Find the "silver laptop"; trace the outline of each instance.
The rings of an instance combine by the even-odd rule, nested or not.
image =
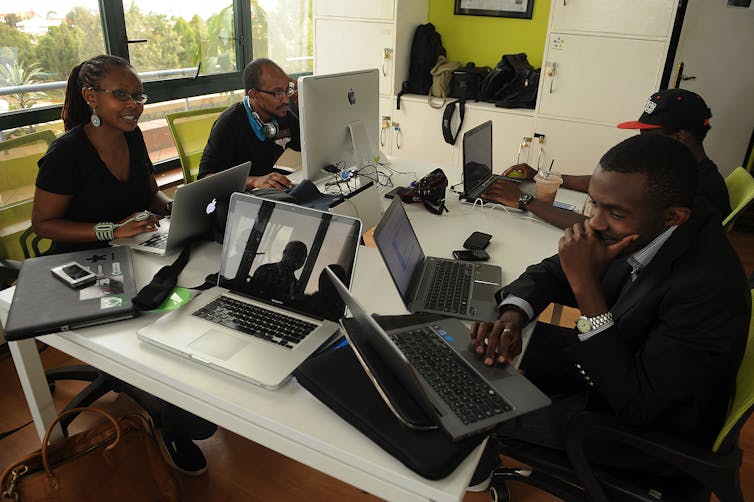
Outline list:
[[[374,372],[387,369],[402,383],[405,390],[431,421],[439,425],[455,440],[488,431],[501,422],[550,404],[550,399],[513,367],[506,365],[487,367],[471,349],[469,330],[457,319],[447,319],[387,331],[383,330],[349,292],[347,288],[328,270],[331,280],[353,316],[354,324],[343,323],[347,337],[360,362],[388,406],[402,423],[412,428],[427,429],[427,422],[417,422],[417,414],[406,418],[400,409],[407,409],[397,402],[393,392],[381,383],[391,380]]]
[[[499,316],[494,295],[502,286],[502,271],[499,266],[425,256],[399,197],[395,197],[374,231],[374,239],[390,274],[409,312],[431,312],[466,319],[495,321]]]
[[[361,232],[361,222],[356,219],[235,192],[231,197],[220,268],[218,286],[204,292],[183,308],[168,314],[137,332],[140,339],[184,356],[218,370],[268,388],[278,388],[302,362],[339,331],[337,322],[345,310],[325,272],[327,266],[336,269],[344,282],[350,285]]]
[[[493,158],[492,127],[492,121],[487,121],[464,133],[462,145],[463,151],[463,192],[460,197],[462,201],[473,202],[480,200],[485,201],[484,193],[497,178],[519,183],[522,190],[533,193],[535,186],[530,182],[523,182],[519,179],[513,178],[492,173]],[[508,208],[517,211],[517,208]]]
[[[171,217],[160,220],[160,228],[155,232],[144,233],[133,237],[111,240],[112,245],[126,245],[138,251],[161,255],[167,255],[181,249],[186,242],[195,237],[209,233],[216,217],[214,213],[218,200],[227,199],[234,192],[244,191],[251,163],[247,162],[177,188],[175,193]]]

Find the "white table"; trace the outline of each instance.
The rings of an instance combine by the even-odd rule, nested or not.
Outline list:
[[[144,315],[134,319],[38,338],[43,342],[229,430],[373,494],[389,500],[458,500],[462,498],[482,450],[481,444],[451,475],[441,480],[429,481],[412,472],[312,396],[293,379],[276,392],[261,388],[138,341],[136,330],[152,321],[154,316]],[[561,231],[541,221],[532,220],[527,214],[462,204],[449,192],[447,202],[450,212],[439,216],[431,214],[420,205],[408,206],[407,210],[426,255],[449,257],[474,229],[494,235],[488,249],[493,261],[503,267],[505,282],[514,279],[528,265],[556,252]],[[363,246],[359,249],[353,289],[355,296],[371,310],[385,314],[407,313],[377,251]],[[23,340],[9,346],[40,438],[56,414],[34,340]],[[217,271],[219,265],[220,245],[206,242],[195,250],[189,264],[179,278],[179,285],[189,286],[201,284],[206,274]],[[173,261],[176,255],[160,258],[134,253],[137,286],[146,285],[158,268]],[[393,163],[396,170],[426,172],[435,166],[397,160]],[[11,288],[0,293],[0,317],[5,318],[14,292]],[[561,190],[559,199],[581,206],[585,195]],[[461,175],[445,170],[452,183]]]

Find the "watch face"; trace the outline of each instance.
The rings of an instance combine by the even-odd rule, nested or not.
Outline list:
[[[585,333],[592,330],[592,326],[590,320],[583,316],[577,320],[576,324],[577,330],[581,333]]]

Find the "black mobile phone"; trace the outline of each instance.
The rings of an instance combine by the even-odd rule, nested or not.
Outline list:
[[[475,231],[469,236],[463,244],[463,247],[470,250],[481,250],[485,249],[488,245],[492,235],[481,232]]]
[[[487,261],[490,257],[486,251],[477,249],[471,250],[466,249],[462,250],[453,250],[453,257],[458,260],[469,261]]]
[[[392,190],[384,195],[385,197],[386,198],[391,199],[395,197],[396,196],[401,196],[401,193],[407,189],[404,187],[397,187]]]

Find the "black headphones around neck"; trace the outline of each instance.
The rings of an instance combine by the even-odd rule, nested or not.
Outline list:
[[[278,135],[279,129],[278,125],[276,121],[267,122],[263,122],[257,112],[253,108],[249,97],[247,94],[242,101],[252,128],[256,125],[266,139],[273,139]]]

